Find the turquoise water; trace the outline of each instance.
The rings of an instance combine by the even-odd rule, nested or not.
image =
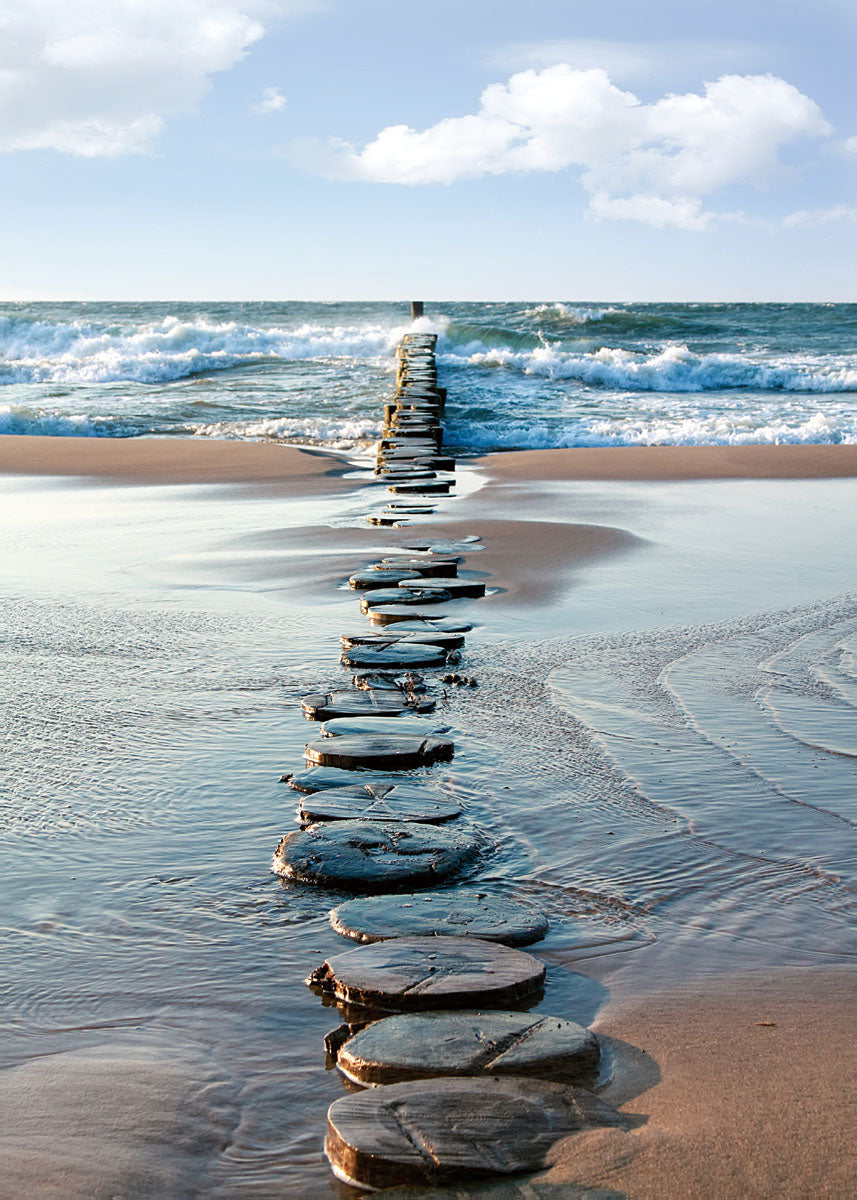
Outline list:
[[[447,419],[447,441],[461,452],[588,445],[754,443],[844,443],[857,441],[857,305],[749,304],[438,303],[430,303],[419,326],[439,332],[439,361],[456,406]],[[118,436],[161,435],[263,438],[347,448],[371,442],[379,432],[379,399],[391,390],[394,346],[408,324],[405,303],[21,303],[0,307],[0,432]]]

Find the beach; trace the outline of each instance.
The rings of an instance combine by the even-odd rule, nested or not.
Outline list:
[[[855,4],[518,4],[355,5],[283,0],[26,0],[3,5],[0,146],[6,168],[0,327],[0,1200],[747,1200],[856,1200],[857,1019],[857,128],[854,115]]]
[[[538,1196],[577,1196],[579,1186],[631,1197],[841,1196],[855,1185],[847,1114],[856,1082],[846,1054],[854,1033],[857,613],[852,548],[857,538],[857,445],[603,447],[520,451],[459,460],[459,496],[407,530],[369,528],[364,516],[379,495],[359,455],[264,443],[189,438],[0,437],[6,565],[3,666],[13,700],[7,725],[9,904],[2,945],[11,973],[0,1084],[7,1108],[0,1196],[345,1196],[321,1160],[325,1108],[343,1089],[325,1063],[321,1039],[337,1018],[301,982],[341,942],[326,923],[331,894],[282,883],[268,872],[275,843],[293,824],[293,795],[277,779],[301,766],[307,731],[299,697],[341,680],[338,634],[363,625],[347,575],[413,537],[480,534],[485,546],[465,566],[490,587],[484,601],[455,603],[475,624],[463,662],[480,687],[448,692],[441,713],[456,742],[455,762],[439,771],[493,844],[479,880],[544,907],[552,928],[537,952],[550,966],[543,1009],[590,1024],[609,1042],[602,1094],[633,1117],[631,1132],[602,1131],[568,1139],[533,1185]]]

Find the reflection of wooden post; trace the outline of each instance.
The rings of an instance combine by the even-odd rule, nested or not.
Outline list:
[[[415,320],[423,316],[423,301],[411,301],[410,307],[411,309],[411,319]]]

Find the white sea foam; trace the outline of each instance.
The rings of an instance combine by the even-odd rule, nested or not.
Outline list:
[[[326,421],[309,418],[284,418],[261,419],[256,421],[219,422],[189,426],[187,431],[196,436],[243,440],[275,440],[300,443],[321,444],[338,449],[349,449],[370,444],[380,438],[382,426],[380,422],[360,420],[336,420]]]
[[[454,346],[446,341],[442,348],[444,360],[449,364],[465,362],[471,366],[515,369],[524,373],[557,380],[572,380],[591,386],[638,391],[689,392],[735,389],[824,393],[857,391],[857,355],[844,355],[819,358],[792,356],[763,361],[730,354],[695,354],[684,344],[674,344],[650,353],[628,351],[620,348],[602,347],[589,354],[564,353],[554,344],[545,344],[528,351],[486,347],[474,340],[463,346]]]
[[[308,323],[290,329],[276,326],[268,328],[233,322],[217,322],[200,318],[185,321],[173,316],[134,328],[100,327],[80,321],[64,322],[27,321],[8,316],[0,318],[0,381],[7,383],[94,383],[127,380],[144,383],[166,382],[199,373],[245,364],[315,359],[367,359],[387,357],[407,326],[391,328],[376,324],[357,326],[330,326]]]
[[[60,436],[74,436],[79,437],[90,436],[109,435],[109,430],[105,429],[99,430],[97,422],[82,414],[58,414],[21,405],[0,405],[0,434]]]
[[[458,430],[453,421],[449,428],[447,440],[475,450],[502,449],[537,449],[609,446],[787,444],[857,444],[857,418],[848,422],[816,412],[803,420],[790,421],[780,418],[759,421],[727,414],[683,416],[676,414],[634,419],[595,419],[564,422],[543,420],[470,423]]]
[[[616,308],[607,308],[575,306],[559,302],[540,304],[524,310],[524,316],[538,319],[571,324],[582,324],[601,321],[607,315],[624,311]]]

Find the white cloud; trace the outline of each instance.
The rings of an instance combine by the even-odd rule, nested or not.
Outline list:
[[[746,69],[763,54],[766,62],[771,62],[771,46],[767,43],[763,50],[751,42],[722,39],[664,39],[656,41],[629,41],[617,39],[564,38],[543,41],[514,43],[494,49],[485,59],[490,65],[511,71],[527,67],[539,69],[563,62],[577,69],[602,68],[613,78],[626,81],[651,79],[664,75],[674,76],[679,67],[687,76],[696,78],[722,74],[726,70]]]
[[[845,140],[843,145],[845,150],[848,154],[852,154],[857,155],[857,136],[852,136]]]
[[[702,208],[707,196],[737,183],[763,183],[780,169],[779,148],[801,136],[825,136],[831,131],[816,104],[787,82],[771,75],[726,75],[704,86],[702,93],[670,94],[651,104],[643,104],[633,93],[616,87],[603,69],[578,70],[561,63],[539,72],[529,70],[513,75],[506,83],[487,86],[476,114],[445,119],[421,132],[400,124],[386,127],[362,151],[342,140],[303,145],[296,150],[302,164],[329,177],[409,185],[451,182],[493,174],[578,168],[594,216],[636,219],[656,226],[671,225],[694,230],[706,229],[713,217]]]
[[[84,156],[112,156],[149,151],[167,116],[192,110],[209,87],[212,74],[232,68],[265,32],[260,18],[281,16],[298,6],[291,0],[0,0],[0,150],[51,149]]]
[[[608,192],[597,191],[590,197],[589,211],[597,219],[635,220],[658,228],[671,226],[691,230],[701,231],[710,228],[713,220],[713,214],[703,211],[701,200],[688,198],[670,200],[656,195],[639,193],[624,197],[611,196]]]
[[[831,207],[797,211],[787,215],[782,222],[784,228],[807,228],[816,227],[835,222],[843,221],[857,224],[857,206],[836,205]]]
[[[251,106],[253,112],[259,115],[264,115],[284,111],[287,106],[287,99],[280,89],[274,86],[264,88],[261,98],[258,102]]]

